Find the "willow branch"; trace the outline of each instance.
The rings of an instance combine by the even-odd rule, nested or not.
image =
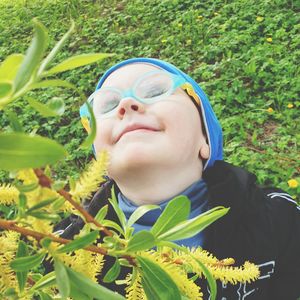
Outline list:
[[[102,225],[96,220],[83,208],[75,201],[73,199],[70,193],[63,189],[56,191],[67,200],[76,210],[80,212],[85,219],[87,223],[92,223],[95,225],[103,232],[108,236],[113,236],[112,232]],[[51,186],[52,180],[44,174],[44,172],[40,169],[34,169],[34,171],[39,180],[39,184],[44,187],[51,188]]]
[[[39,241],[44,238],[49,238],[54,242],[61,244],[67,244],[71,242],[72,240],[65,239],[63,238],[57,237],[51,234],[46,234],[38,232],[18,226],[15,221],[9,221],[2,219],[0,219],[0,228],[7,230],[12,230],[19,233],[24,236],[28,236],[32,237],[38,241]],[[107,249],[100,247],[92,245],[83,248],[81,249],[88,251],[104,255],[109,255]],[[131,265],[136,266],[136,263],[133,257],[129,255],[122,255],[121,257],[127,260]]]
[[[72,240],[65,239],[63,238],[57,237],[51,234],[46,234],[38,232],[18,226],[15,221],[9,221],[1,219],[0,220],[0,228],[8,230],[12,230],[19,233],[24,236],[28,236],[32,237],[38,241],[39,241],[44,238],[49,238],[54,242],[56,242],[60,244],[67,244],[71,242]],[[92,245],[93,246],[88,246],[82,249],[92,252],[97,253],[104,255],[107,255],[107,250],[104,248],[97,247]]]

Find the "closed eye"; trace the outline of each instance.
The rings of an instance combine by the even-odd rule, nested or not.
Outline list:
[[[154,86],[152,87],[146,91],[145,91],[143,96],[145,97],[143,98],[152,98],[162,95],[167,92],[167,89],[160,86]]]

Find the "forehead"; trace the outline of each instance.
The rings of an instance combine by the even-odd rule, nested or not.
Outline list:
[[[136,63],[132,64],[126,65],[116,70],[107,77],[102,86],[103,87],[115,87],[123,89],[126,88],[131,87],[137,79],[141,77],[144,74],[148,72],[156,70],[160,70],[160,68],[156,66],[144,63]]]

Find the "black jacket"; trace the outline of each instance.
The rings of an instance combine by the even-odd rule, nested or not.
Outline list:
[[[300,210],[290,196],[279,189],[258,187],[256,183],[256,177],[251,173],[222,161],[218,161],[203,173],[203,177],[208,187],[208,197],[209,209],[219,205],[231,208],[229,213],[205,229],[205,240],[203,248],[207,250],[220,259],[231,257],[235,259],[237,266],[242,264],[247,260],[258,265],[260,269],[260,276],[258,280],[249,284],[225,285],[218,281],[217,299],[228,300],[241,299],[252,300],[250,299],[263,300],[269,299],[276,300],[294,300],[300,297]],[[71,216],[55,226],[55,230],[61,237],[71,239],[77,234],[84,224],[80,217]],[[107,181],[85,208],[94,216],[101,207],[109,203],[110,191],[113,182]],[[123,294],[123,286],[111,284],[104,284],[99,277],[99,283]],[[106,256],[106,262],[102,273],[105,274],[112,264],[112,258]],[[117,221],[116,215],[109,204],[108,218]],[[209,289],[200,282],[205,299],[209,299]],[[129,271],[125,267],[119,278],[124,278]]]

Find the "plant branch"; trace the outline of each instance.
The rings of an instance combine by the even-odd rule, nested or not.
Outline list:
[[[9,221],[2,219],[0,219],[0,228],[8,230],[12,230],[19,233],[24,236],[30,236],[34,238],[38,241],[46,237],[50,238],[53,242],[56,242],[60,244],[66,244],[71,242],[72,240],[65,239],[63,238],[57,237],[51,234],[46,234],[38,232],[18,226],[15,221]],[[107,255],[107,250],[104,248],[97,247],[92,245],[93,246],[88,246],[82,249],[92,252],[97,253],[104,255]]]
[[[112,232],[102,225],[96,220],[83,208],[75,201],[73,199],[70,193],[63,189],[56,191],[67,200],[74,208],[80,212],[85,219],[87,223],[91,223],[95,224],[98,228],[108,236],[113,236]],[[34,169],[34,171],[39,180],[39,184],[44,187],[51,188],[51,186],[52,180],[47,176],[44,173],[41,169]]]
[[[72,240],[65,239],[63,238],[57,237],[51,234],[46,234],[38,232],[18,226],[15,221],[9,221],[2,219],[0,219],[0,228],[7,230],[12,230],[19,233],[24,236],[28,236],[32,237],[38,241],[39,241],[44,238],[49,238],[54,242],[61,244],[67,244],[71,242]],[[93,245],[82,248],[84,250],[104,255],[109,255],[107,249]],[[136,263],[133,257],[129,255],[122,255],[121,257],[127,260],[131,265],[136,266]]]

